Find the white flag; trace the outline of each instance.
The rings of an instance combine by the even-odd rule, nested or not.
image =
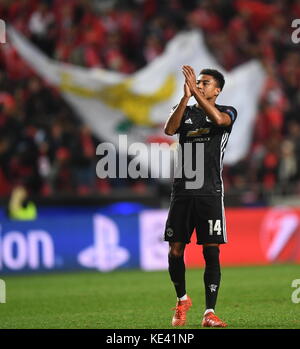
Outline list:
[[[239,113],[231,134],[225,155],[224,163],[233,164],[245,157],[250,146],[259,97],[265,78],[265,74],[261,65],[258,61],[253,60],[238,67],[230,72],[225,72],[217,63],[206,47],[202,34],[198,31],[182,32],[172,39],[167,45],[164,53],[142,69],[131,75],[127,75],[96,68],[91,69],[58,62],[47,57],[12,27],[7,30],[10,40],[20,54],[37,72],[44,79],[59,89],[64,97],[101,140],[111,142],[118,146],[118,134],[127,134],[129,145],[134,142],[140,142],[148,144],[152,142],[175,141],[175,139],[164,135],[163,126],[169,114],[171,107],[178,103],[183,94],[184,77],[181,71],[182,65],[191,65],[197,73],[204,68],[216,68],[224,74],[226,83],[223,91],[218,99],[218,104],[230,105],[236,108]],[[196,103],[192,98],[190,104]]]

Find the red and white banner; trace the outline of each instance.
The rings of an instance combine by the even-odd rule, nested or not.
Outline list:
[[[282,262],[300,263],[300,209],[279,207],[277,208],[235,209],[226,209],[228,243],[221,246],[221,261],[222,265],[259,265]],[[195,244],[195,237],[193,236],[192,243],[187,246],[185,257],[187,267],[204,266],[201,246]]]

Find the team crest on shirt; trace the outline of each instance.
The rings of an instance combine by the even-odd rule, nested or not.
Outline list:
[[[168,237],[172,237],[174,233],[173,229],[170,227],[166,229],[166,234]]]

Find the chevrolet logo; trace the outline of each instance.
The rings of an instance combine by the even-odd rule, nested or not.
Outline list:
[[[201,129],[191,130],[193,131],[188,131],[186,136],[189,137],[194,137],[202,135],[207,134],[210,132],[210,128],[199,128]]]

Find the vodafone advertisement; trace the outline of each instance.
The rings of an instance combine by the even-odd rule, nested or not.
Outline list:
[[[228,243],[221,246],[221,261],[223,265],[260,265],[273,263],[288,262],[300,263],[300,208],[291,208],[275,207],[272,208],[234,209],[226,208],[226,220]],[[203,261],[201,248],[193,243],[195,239],[193,235],[192,243],[187,246],[186,253],[186,260],[187,266],[192,267],[203,265]]]

